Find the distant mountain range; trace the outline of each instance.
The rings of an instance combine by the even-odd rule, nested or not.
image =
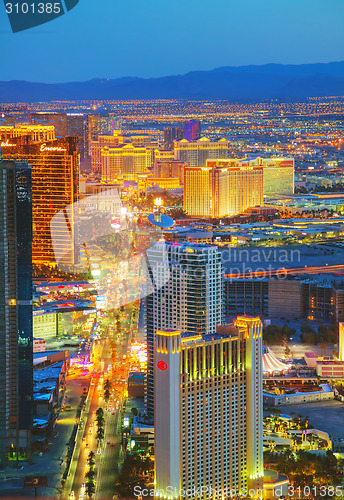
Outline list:
[[[344,96],[344,61],[339,62],[298,65],[289,65],[271,64],[258,66],[222,67],[208,71],[196,71],[181,75],[145,79],[132,77],[113,79],[94,79],[84,82],[76,82],[52,84],[30,82],[17,80],[5,82],[0,81],[0,102],[30,102],[60,100],[91,100],[176,98],[181,99],[223,99],[242,102],[259,101],[272,99],[287,100],[302,99],[306,97],[337,96]]]

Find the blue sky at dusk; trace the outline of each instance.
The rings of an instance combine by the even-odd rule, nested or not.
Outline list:
[[[184,73],[195,70],[206,70],[221,66],[274,63],[295,64],[344,60],[344,0],[173,0],[132,0],[124,2],[113,0],[80,0],[78,5],[66,15],[45,25],[23,32],[12,34],[3,3],[0,6],[0,41],[2,49],[0,80],[18,79],[47,82],[82,81],[97,77],[115,78],[125,76],[152,77]]]

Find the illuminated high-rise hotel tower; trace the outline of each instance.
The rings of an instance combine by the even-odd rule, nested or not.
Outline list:
[[[79,259],[75,246],[76,214],[73,207],[79,198],[79,157],[77,151],[77,138],[68,138],[44,142],[33,142],[29,136],[25,144],[21,143],[23,138],[12,139],[9,145],[2,148],[4,159],[26,160],[31,167],[32,173],[33,230],[33,237],[32,256],[34,264],[55,264],[55,258],[54,247],[60,255],[64,254],[66,264],[73,264]],[[61,221],[60,230],[56,232],[53,249],[50,224],[53,216],[65,209],[65,221]]]
[[[263,203],[263,166],[249,166],[235,165],[236,160],[223,159],[214,161],[208,160],[205,167],[185,167],[184,172],[184,210],[188,215],[200,217],[218,218],[236,215],[242,213],[249,207],[261,206]]]
[[[263,488],[262,363],[262,324],[259,318],[238,317],[231,326],[219,327],[216,334],[199,335],[181,334],[180,330],[166,329],[156,331],[154,374],[155,378],[155,489],[157,498],[185,499],[188,490],[188,498],[212,499],[216,498],[247,497],[249,489],[255,498]]]
[[[176,160],[186,162],[189,167],[205,167],[208,159],[217,160],[215,159],[227,158],[228,154],[228,142],[224,137],[218,141],[210,141],[207,137],[203,137],[194,141],[189,141],[185,139],[175,142],[174,151]]]

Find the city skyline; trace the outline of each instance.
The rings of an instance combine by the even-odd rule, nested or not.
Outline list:
[[[344,7],[340,0],[328,2],[306,0],[301,4],[295,0],[277,4],[271,0],[249,0],[244,4],[218,0],[215,8],[208,10],[206,2],[195,4],[194,0],[186,5],[179,0],[173,4],[157,4],[154,0],[144,5],[136,0],[130,4],[130,8],[125,4],[115,4],[109,0],[105,0],[99,7],[89,0],[83,0],[67,14],[45,25],[21,33],[11,34],[8,18],[4,15],[0,17],[0,38],[2,45],[12,49],[4,52],[2,79],[50,82],[85,81],[94,78],[112,78],[132,76],[145,77],[156,77],[205,70],[228,65],[236,66],[267,63],[298,64],[343,60],[344,56],[341,29]],[[66,58],[64,54],[73,53],[75,46],[82,41],[85,50],[76,52],[74,58]],[[18,66],[18,57],[25,43],[26,55]],[[179,8],[182,13],[179,17],[176,30],[176,13]],[[40,48],[39,59],[35,50],[38,44]],[[94,36],[85,37],[84,33],[90,33]],[[93,65],[87,64],[91,56]],[[112,49],[121,46],[121,51]],[[156,40],[163,41],[157,45]]]
[[[305,477],[305,488],[323,486],[340,488],[342,465],[335,452],[343,450],[342,416],[344,368],[343,351],[344,291],[344,148],[343,101],[339,96],[297,102],[236,104],[225,101],[186,101],[170,100],[58,102],[4,105],[0,120],[0,147],[4,165],[22,160],[28,163],[27,174],[32,174],[32,224],[19,209],[28,192],[17,173],[17,203],[13,203],[14,174],[23,167],[8,167],[12,188],[3,183],[0,190],[6,220],[1,233],[2,285],[5,292],[0,309],[3,325],[9,309],[13,319],[4,332],[12,343],[13,363],[3,363],[3,387],[13,384],[7,399],[12,406],[9,422],[0,429],[7,442],[0,452],[6,482],[0,480],[0,495],[21,491],[23,476],[26,488],[40,486],[39,496],[83,499],[138,498],[140,489],[157,486],[157,496],[183,500],[189,495],[170,491],[197,489],[189,498],[213,499],[213,492],[250,490],[257,499],[263,487],[267,500],[287,495],[299,485],[299,467],[317,470]],[[32,226],[33,254],[22,261],[23,252]],[[64,249],[74,249],[74,266],[66,266],[70,255]],[[144,152],[145,162],[137,161],[136,154]],[[294,405],[300,405],[299,416],[294,419]],[[323,419],[322,406],[331,417]]]

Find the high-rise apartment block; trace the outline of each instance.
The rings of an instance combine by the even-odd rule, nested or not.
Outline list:
[[[154,391],[155,397],[155,489],[157,498],[192,498],[208,499],[247,496],[250,489],[257,498],[263,486],[263,432],[262,419],[263,415],[262,384],[262,324],[259,318],[245,317],[237,317],[233,324],[217,328],[217,333],[205,334],[182,334],[180,329],[161,329],[156,332],[154,369],[155,385]]]
[[[137,174],[147,172],[152,163],[152,153],[149,148],[142,146],[135,147],[130,142],[116,146],[105,146],[101,151],[101,162],[102,168],[101,175],[103,180],[113,180],[121,172],[125,180],[137,180]]]
[[[147,370],[147,412],[153,418],[154,394],[154,344],[156,331],[165,328],[178,328],[182,331],[195,334],[216,333],[216,325],[222,324],[222,271],[221,254],[216,246],[197,244],[182,244],[159,242],[151,247],[147,252],[150,273],[153,287],[146,300],[146,328],[148,355]]]
[[[30,436],[33,412],[33,353],[32,318],[32,199],[31,186],[31,170],[26,162],[7,161],[0,157],[0,261],[1,265],[0,284],[0,443],[0,459],[3,466],[7,459],[15,460],[28,458],[30,451]]]
[[[184,210],[189,215],[201,217],[217,218],[236,215],[244,212],[247,208],[263,205],[263,166],[235,166],[235,160],[228,160],[207,161],[205,167],[185,167],[184,172]]]
[[[211,141],[205,137],[202,138],[194,141],[189,141],[184,139],[175,143],[174,151],[175,153],[175,159],[186,162],[189,167],[205,167],[208,159],[215,159],[227,158],[228,154],[228,142],[224,137],[218,141]]]
[[[53,250],[58,251],[59,255],[65,255],[66,262],[74,264],[78,258],[78,254],[74,244],[76,238],[74,233],[76,229],[76,215],[74,204],[79,200],[79,156],[77,150],[77,138],[68,138],[44,142],[29,142],[21,145],[20,138],[12,139],[12,144],[2,148],[4,159],[25,159],[31,167],[32,173],[33,233],[32,260],[36,264],[55,264],[55,254]],[[54,249],[52,243],[50,223],[55,214],[65,210],[64,220],[61,219],[61,226],[54,239]]]

